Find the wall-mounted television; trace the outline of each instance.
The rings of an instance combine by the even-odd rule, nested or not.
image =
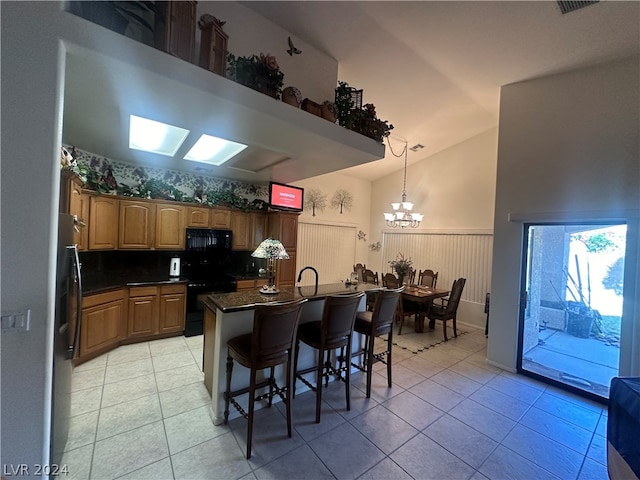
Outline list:
[[[275,182],[270,182],[269,187],[269,203],[271,208],[275,209],[299,212],[303,211],[304,199],[304,189],[302,188]]]

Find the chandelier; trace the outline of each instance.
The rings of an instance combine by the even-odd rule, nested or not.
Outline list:
[[[404,153],[404,176],[402,196],[402,201],[398,203],[391,203],[393,211],[393,213],[384,213],[386,225],[393,228],[407,228],[405,227],[417,228],[420,224],[424,216],[419,213],[412,212],[413,203],[407,201],[406,188],[407,162],[408,142],[405,142],[404,150],[398,155],[394,154],[387,136],[387,140],[391,153],[396,157],[401,157]]]

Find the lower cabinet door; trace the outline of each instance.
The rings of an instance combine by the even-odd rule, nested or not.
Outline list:
[[[177,287],[161,287],[160,292],[160,298],[159,333],[183,332],[185,326],[186,304],[186,287],[183,286]]]
[[[157,333],[158,319],[158,302],[157,287],[141,287],[130,289],[128,315],[128,338],[153,335]]]
[[[124,320],[126,320],[124,297],[123,295],[109,294],[112,299],[104,303],[96,304],[83,308],[81,328],[79,357],[85,356],[93,353],[109,349],[119,344],[120,341],[125,338],[126,332]]]

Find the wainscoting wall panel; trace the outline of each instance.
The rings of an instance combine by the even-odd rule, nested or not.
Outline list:
[[[429,268],[438,272],[437,286],[443,288],[450,288],[454,280],[460,277],[467,278],[462,298],[465,301],[484,305],[486,293],[490,291],[493,241],[493,235],[487,234],[441,233],[407,233],[383,232],[383,251],[384,267],[381,275],[391,271],[388,261],[395,259],[398,253],[402,253],[413,261],[413,267],[419,271]]]
[[[339,282],[348,278],[355,262],[356,240],[356,227],[316,224],[305,223],[299,222],[297,256],[298,271],[302,268],[309,265],[317,269],[320,284]],[[305,271],[300,285],[312,285],[314,280],[313,272]]]

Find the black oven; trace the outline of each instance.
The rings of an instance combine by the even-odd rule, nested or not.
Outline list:
[[[186,232],[186,247],[182,263],[182,275],[188,279],[187,288],[187,294],[186,319],[184,336],[191,336],[203,334],[204,310],[203,300],[209,293],[223,293],[236,291],[236,282],[234,278],[226,274],[231,264],[232,246],[232,234],[231,230],[188,228]]]
[[[184,336],[188,337],[202,334],[204,321],[204,299],[211,293],[221,293],[232,292],[236,290],[236,280],[225,275],[225,278],[221,278],[214,282],[189,282],[187,286],[187,309]]]

